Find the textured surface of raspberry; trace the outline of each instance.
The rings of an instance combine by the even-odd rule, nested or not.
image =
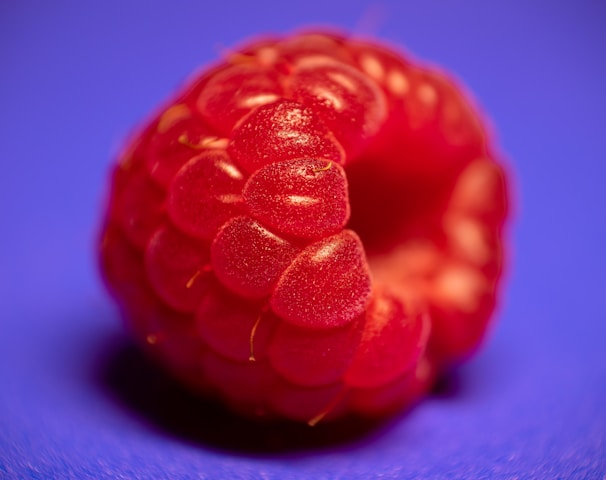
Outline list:
[[[107,283],[136,339],[167,368],[197,391],[216,397],[240,413],[257,417],[282,417],[314,423],[352,413],[377,417],[407,406],[430,388],[440,370],[471,355],[484,335],[495,306],[503,259],[503,225],[508,211],[505,177],[479,114],[469,98],[451,78],[379,45],[324,33],[310,33],[254,44],[234,53],[185,88],[148,123],[126,149],[114,171],[101,248],[102,269]]]

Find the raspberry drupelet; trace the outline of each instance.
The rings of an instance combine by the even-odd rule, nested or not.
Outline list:
[[[329,33],[314,32],[261,40],[244,47],[190,82],[133,137],[113,171],[101,242],[101,266],[104,279],[136,341],[174,375],[200,394],[216,398],[237,412],[251,417],[284,418],[312,424],[353,414],[370,417],[384,416],[405,408],[431,388],[438,374],[469,356],[479,346],[495,308],[503,267],[503,230],[508,211],[505,173],[480,113],[451,77],[378,44]]]

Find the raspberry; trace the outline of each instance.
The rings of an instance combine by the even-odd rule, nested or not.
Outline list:
[[[158,112],[131,142],[114,169],[101,244],[101,268],[108,287],[136,340],[169,371],[199,393],[216,398],[243,415],[316,423],[349,415],[382,416],[401,410],[428,391],[439,373],[469,356],[480,344],[495,308],[503,266],[503,230],[508,211],[506,176],[476,107],[452,78],[381,45],[327,33],[314,32],[257,41],[241,49],[190,83]]]

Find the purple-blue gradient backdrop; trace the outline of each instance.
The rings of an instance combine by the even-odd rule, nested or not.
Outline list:
[[[606,3],[598,1],[510,0],[505,2],[420,0],[379,2],[308,0],[304,2],[250,1],[67,1],[3,0],[0,9],[0,478],[136,478],[271,479],[390,478],[601,479],[606,475],[606,139]],[[288,429],[259,430],[194,401],[149,366],[126,342],[116,311],[103,290],[96,271],[94,244],[110,164],[126,134],[195,69],[214,60],[223,49],[261,32],[285,32],[311,24],[330,25],[383,38],[454,72],[475,94],[492,119],[515,174],[516,217],[510,232],[514,258],[498,320],[481,352],[452,376],[443,390],[409,412],[366,432],[361,428],[339,437],[324,428],[319,435]]]

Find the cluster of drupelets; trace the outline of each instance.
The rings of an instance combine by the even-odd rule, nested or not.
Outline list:
[[[226,61],[196,78],[135,137],[115,169],[102,243],[102,266],[107,283],[137,339],[185,383],[247,415],[287,418],[312,423],[349,414],[384,415],[409,404],[428,389],[442,368],[465,357],[479,344],[495,305],[496,289],[502,270],[502,229],[506,214],[506,190],[502,170],[494,158],[481,117],[455,83],[439,71],[414,64],[383,46],[327,34],[302,34],[283,39],[265,39],[228,56]]]

